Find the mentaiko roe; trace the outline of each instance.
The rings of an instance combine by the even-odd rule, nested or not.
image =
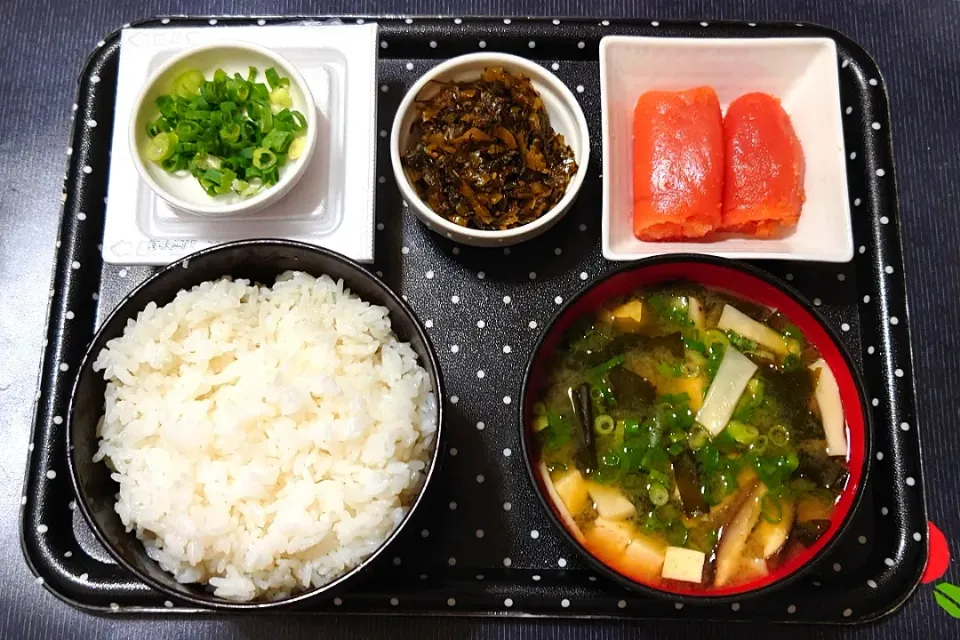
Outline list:
[[[682,91],[652,91],[641,95],[635,107],[633,125],[633,228],[635,236],[641,240],[653,241],[701,238],[720,226],[723,193],[724,161],[723,124],[719,101],[715,91],[708,86]]]
[[[775,97],[762,93],[749,93],[738,98],[730,104],[723,122],[726,162],[722,224],[720,230],[738,232],[762,238],[776,236],[795,226],[799,219],[804,198],[804,179],[805,165],[803,151],[789,117]]]

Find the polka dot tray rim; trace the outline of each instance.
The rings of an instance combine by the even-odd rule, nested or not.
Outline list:
[[[405,208],[387,171],[386,142],[378,136],[377,253],[373,269],[413,305],[436,345],[449,395],[444,460],[424,506],[364,583],[302,613],[517,616],[596,618],[686,618],[840,623],[863,623],[895,611],[915,587],[926,560],[926,520],[893,163],[885,89],[878,67],[855,43],[830,29],[804,24],[635,20],[352,16],[341,21],[379,23],[378,129],[388,129],[402,94],[426,68],[452,56],[478,50],[501,50],[538,60],[572,88],[586,113],[593,140],[599,140],[598,44],[605,34],[705,37],[828,37],[837,41],[849,190],[856,250],[851,264],[758,263],[803,292],[839,333],[866,380],[874,420],[875,458],[862,505],[835,552],[811,575],[772,595],[722,606],[656,600],[632,594],[596,575],[545,518],[523,472],[516,426],[520,376],[534,342],[557,308],[587,283],[615,266],[601,259],[597,210],[583,204],[599,198],[600,162],[593,163],[578,206],[549,234],[490,261],[491,251],[462,247],[431,234]],[[195,612],[130,580],[103,552],[79,518],[63,454],[65,412],[75,369],[98,322],[153,268],[105,265],[102,258],[103,213],[110,142],[119,39],[117,32],[101,41],[81,74],[64,186],[64,205],[25,490],[21,500],[22,541],[27,560],[40,585],[76,607],[105,614]],[[303,22],[306,18],[177,17],[140,21],[137,27],[259,25]]]

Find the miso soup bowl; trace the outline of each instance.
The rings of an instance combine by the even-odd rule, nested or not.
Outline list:
[[[705,255],[680,254],[654,257],[638,261],[595,280],[565,304],[546,327],[534,349],[525,371],[520,406],[521,443],[526,467],[539,499],[555,527],[597,572],[632,590],[676,602],[732,602],[757,597],[788,585],[815,571],[845,532],[860,502],[872,457],[870,418],[863,382],[839,336],[799,293],[772,275],[743,263]],[[593,313],[608,301],[641,288],[661,285],[683,281],[727,292],[745,300],[774,308],[786,315],[818,349],[837,379],[847,425],[849,478],[833,511],[830,528],[816,543],[763,578],[741,584],[719,588],[679,587],[642,582],[625,576],[598,559],[567,530],[538,472],[539,452],[532,430],[533,405],[548,379],[551,355],[561,346],[564,334],[579,317]]]

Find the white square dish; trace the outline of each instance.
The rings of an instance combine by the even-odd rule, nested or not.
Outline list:
[[[603,167],[602,245],[604,258],[616,261],[634,260],[658,254],[700,253],[735,259],[776,259],[833,262],[847,262],[854,256],[841,113],[836,44],[829,38],[714,39],[607,36],[600,41]],[[782,238],[759,239],[729,234],[703,241],[647,242],[635,238],[632,228],[633,197],[632,146],[633,110],[640,95],[650,90],[683,90],[699,86],[713,86],[724,112],[731,101],[748,92],[764,92],[779,98],[803,147],[806,167],[804,183],[806,198],[796,230]]]
[[[377,25],[300,25],[205,28],[125,29],[122,34],[103,247],[104,262],[128,265],[165,265],[199,249],[231,240],[265,237],[297,240],[332,249],[360,262],[372,262],[374,253],[374,199],[375,186]],[[222,217],[198,215],[174,208],[155,194],[139,176],[132,161],[126,128],[143,81],[157,68],[181,50],[199,45],[233,41],[249,42],[275,51],[297,67],[312,92],[317,111],[317,146],[304,175],[293,190],[277,202],[256,213]]]

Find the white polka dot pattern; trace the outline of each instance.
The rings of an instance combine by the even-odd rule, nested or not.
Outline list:
[[[389,262],[377,264],[377,274],[415,307],[437,348],[444,368],[449,425],[445,450],[460,469],[459,484],[450,481],[447,496],[438,503],[448,522],[461,521],[469,546],[451,548],[464,566],[473,568],[472,549],[478,554],[477,567],[510,566],[516,570],[539,570],[530,580],[552,588],[557,573],[568,568],[568,560],[559,556],[562,539],[542,514],[513,493],[514,476],[523,474],[519,442],[514,428],[518,407],[523,405],[519,382],[525,362],[552,315],[584,287],[586,282],[610,271],[590,243],[598,242],[598,225],[585,235],[592,220],[575,207],[564,224],[580,241],[560,233],[540,249],[535,242],[497,251],[490,261],[487,250],[457,246],[420,228],[400,206],[394,208],[398,218],[386,217],[394,210],[378,211],[377,253],[393,251]],[[909,322],[903,302],[885,288],[902,280],[899,255],[883,243],[898,241],[898,221],[875,213],[883,207],[876,199],[890,189],[892,162],[883,152],[890,129],[882,110],[864,109],[856,96],[845,92],[844,113],[857,117],[844,118],[845,128],[852,127],[880,148],[881,154],[847,139],[853,215],[880,225],[869,235],[855,221],[856,250],[853,262],[838,273],[836,265],[823,265],[822,280],[800,263],[766,266],[806,294],[840,334],[843,341],[875,369],[893,373],[891,389],[868,376],[868,394],[876,422],[890,425],[899,445],[911,443],[917,430],[912,411],[890,417],[892,412],[910,408],[907,371],[914,371],[898,346],[906,338]],[[503,19],[504,26],[471,35],[470,19],[447,19],[443,38],[421,41],[421,46],[436,50],[419,58],[445,59],[457,38],[467,51],[488,48],[535,56],[562,79],[585,106],[598,99],[596,77],[583,74],[584,60],[596,54],[598,39],[586,31],[570,40],[559,20],[543,21],[552,31],[534,29],[512,44],[501,35],[513,29],[527,29],[527,21]],[[401,40],[391,37],[377,43],[385,59],[379,85],[381,115],[376,131],[385,139],[391,123],[389,104],[398,99],[423,70],[424,62],[404,60]],[[79,146],[69,149],[73,179],[94,184],[106,178],[106,163]],[[51,301],[61,320],[86,321],[99,293],[86,291],[83,297]],[[875,465],[899,473],[899,487],[915,487],[921,478],[916,470],[900,468],[904,460],[896,454],[903,449],[877,438],[876,460],[884,461],[884,449],[897,462]],[[103,111],[89,110],[87,98],[82,96],[83,112],[74,125],[86,135],[101,136],[110,132]],[[63,263],[77,278],[100,267],[99,254],[76,252]],[[107,269],[103,275],[124,291],[147,275],[139,269]],[[841,56],[842,82],[856,70],[861,84],[878,87],[877,73]],[[66,350],[53,365],[62,375],[60,385],[71,384],[80,355]],[[492,610],[510,608],[521,613],[526,602],[521,593],[505,593],[486,606]],[[877,581],[895,572],[891,563],[856,578],[862,591],[876,589]],[[554,609],[570,608],[572,614],[591,604],[579,596],[557,592],[552,600]],[[812,616],[806,602],[779,600],[779,615],[794,614],[797,622]],[[380,596],[378,607],[392,606],[404,611],[412,606],[409,598],[387,593]],[[78,228],[97,228],[97,209],[87,206],[90,214],[73,209]],[[105,71],[89,74],[89,84],[103,94],[113,83]],[[42,471],[56,491],[70,484],[58,469]],[[504,532],[495,518],[510,521],[518,539],[501,548]],[[580,558],[570,557],[568,574],[585,586]],[[871,264],[881,264],[883,282],[878,284],[865,277]],[[628,600],[604,600],[607,613],[628,608]],[[838,602],[832,618],[853,616],[846,602]],[[688,26],[708,33],[725,28],[705,22]],[[104,293],[103,310],[109,310],[117,301],[116,293]],[[57,249],[66,255],[76,244],[67,235]],[[62,428],[65,406],[46,422]],[[32,523],[32,530],[51,536],[55,530],[42,523]],[[838,304],[838,291],[856,303],[853,310]],[[430,536],[428,529],[414,529],[412,535],[418,542]],[[851,600],[858,617],[866,616],[865,605]],[[442,608],[450,592],[436,596],[435,608]],[[457,563],[455,556],[438,557],[438,565]],[[393,184],[391,175],[378,175],[376,184]],[[905,536],[920,543],[923,536],[910,528]],[[866,545],[866,537],[855,532],[849,540]],[[893,345],[873,327],[891,332]],[[394,566],[414,564],[404,551],[405,564],[394,558]],[[461,595],[463,611],[475,606]],[[542,555],[523,552],[535,545]],[[881,246],[876,246],[873,232],[882,236]],[[680,611],[683,603],[675,602],[668,608]],[[740,603],[732,603],[730,611],[740,611]],[[413,24],[413,18],[401,18],[405,24]],[[377,167],[388,166],[380,156]],[[659,21],[644,23],[659,28]],[[448,606],[458,605],[450,596]],[[573,53],[565,57],[563,46]],[[871,545],[881,544],[871,536]],[[478,447],[488,456],[477,455]],[[343,605],[338,597],[333,606]],[[500,553],[492,558],[483,554]]]

